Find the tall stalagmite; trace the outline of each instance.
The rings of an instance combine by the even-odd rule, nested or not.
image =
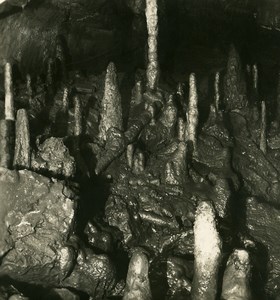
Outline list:
[[[122,131],[123,129],[122,111],[121,96],[119,90],[117,76],[117,72],[114,63],[110,63],[108,66],[106,75],[105,80],[104,95],[101,104],[101,118],[99,126],[99,137],[102,141],[106,141],[106,134],[109,128],[114,127]]]

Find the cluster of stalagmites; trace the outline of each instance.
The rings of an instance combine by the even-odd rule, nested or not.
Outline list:
[[[48,108],[40,91],[35,97],[31,76],[26,77],[28,109],[16,109],[13,92],[12,67],[8,62],[5,66],[5,114],[0,123],[0,255],[1,259],[0,276],[7,276],[13,280],[51,288],[50,298],[58,294],[63,299],[75,299],[79,296],[70,291],[82,291],[94,299],[117,296],[126,300],[175,299],[213,300],[219,298],[226,300],[240,300],[257,299],[251,288],[253,257],[263,255],[259,243],[267,246],[267,259],[273,267],[269,271],[256,267],[259,276],[267,275],[267,292],[274,296],[279,295],[280,259],[278,252],[279,219],[277,206],[279,202],[279,138],[267,128],[266,102],[248,98],[246,88],[246,78],[250,80],[254,96],[258,94],[258,70],[256,65],[247,67],[247,78],[244,74],[237,50],[231,46],[226,73],[223,79],[220,72],[215,73],[213,102],[210,107],[208,120],[200,127],[198,106],[199,94],[196,74],[190,73],[187,87],[181,82],[173,94],[160,88],[157,55],[157,42],[158,26],[156,1],[147,0],[146,11],[148,31],[148,63],[146,76],[138,76],[133,89],[127,125],[125,125],[116,67],[111,62],[106,70],[104,87],[97,111],[84,105],[89,99],[76,92],[86,90],[78,86],[74,89],[66,84],[55,94],[52,60],[47,63],[46,92],[54,100],[52,106]],[[79,193],[72,182],[78,176],[107,178],[113,181],[105,207],[105,221],[120,232],[122,248],[131,255],[126,278],[118,279],[118,272],[107,254],[114,251],[110,233],[101,231],[89,222],[85,230],[88,247],[81,247],[76,235],[76,226]],[[235,205],[245,206],[246,223],[237,236],[229,232],[233,224],[240,221],[231,208]],[[0,299],[20,299],[25,296],[10,286]],[[49,109],[51,125],[40,131],[40,120]],[[234,194],[238,194],[241,185],[252,198],[233,200]],[[85,147],[92,160],[85,161],[83,153]],[[81,147],[84,136],[90,136],[90,141]],[[275,119],[275,128],[279,127],[279,120]],[[223,98],[220,91],[224,82]],[[106,254],[95,254],[94,249]],[[166,284],[161,287],[162,279]]]

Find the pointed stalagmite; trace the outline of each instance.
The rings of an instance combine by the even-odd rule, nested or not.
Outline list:
[[[267,132],[266,119],[266,105],[265,101],[262,101],[261,106],[261,121],[260,138],[260,149],[265,155],[267,151],[267,135],[266,130]]]
[[[134,87],[132,93],[133,104],[136,105],[140,104],[142,102],[143,94],[143,85],[141,80],[140,80],[136,82]]]
[[[144,155],[140,150],[139,152],[135,154],[133,164],[133,171],[137,174],[138,174],[144,171],[145,169],[145,159]]]
[[[233,45],[230,46],[229,56],[227,66],[227,70],[224,79],[224,102],[226,110],[239,110],[246,107],[248,103],[246,93],[246,84],[239,55],[237,51]]]
[[[147,256],[138,248],[133,254],[130,260],[127,276],[126,283],[126,288],[125,288],[123,300],[150,300],[152,299],[150,287],[149,276],[148,278],[149,272],[149,262]]]
[[[215,91],[215,106],[217,111],[219,111],[220,103],[220,73],[218,72],[216,72],[215,77],[214,89]]]
[[[194,226],[194,254],[195,258],[194,267],[194,275],[191,292],[193,300],[216,300],[218,273],[222,255],[221,251],[222,243],[217,230],[214,208],[210,202],[203,201],[199,203],[197,208]]]
[[[191,75],[190,73],[189,84],[189,102],[187,114],[187,139],[192,142],[193,146],[194,153],[196,153],[197,147],[197,136],[198,116],[198,98],[196,84],[196,80],[195,75],[193,72]]]
[[[101,118],[99,126],[99,137],[102,141],[106,141],[106,133],[110,127],[114,127],[120,130],[123,130],[122,119],[122,110],[121,97],[118,86],[116,68],[113,62],[108,65],[105,81],[104,94],[101,104]]]
[[[29,124],[28,117],[27,113],[25,109],[21,109],[17,111],[16,128],[15,152],[14,157],[14,162],[13,164],[15,168],[19,168],[28,169],[30,168],[30,156],[31,150],[30,145],[30,141]]]
[[[14,105],[13,90],[12,68],[12,67],[10,63],[6,63],[5,66],[5,72],[4,76],[5,76],[4,82],[5,94],[5,119],[14,121],[15,119]]]
[[[76,95],[74,97],[74,135],[76,136],[80,136],[82,133],[82,110],[80,98]]]
[[[246,250],[236,249],[230,256],[227,263],[226,269],[224,273],[223,281],[222,294],[221,299],[226,300],[236,300],[234,299],[243,300],[251,300],[252,298],[250,286],[251,272],[251,268],[249,255]]]
[[[146,11],[145,9],[147,26],[148,36],[148,55],[147,78],[147,87],[151,90],[156,90],[159,76],[158,53],[157,55],[158,22],[158,11],[157,0],[146,0]]]

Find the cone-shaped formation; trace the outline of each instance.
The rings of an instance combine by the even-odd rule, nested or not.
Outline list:
[[[177,107],[176,107],[173,99],[173,95],[171,95],[166,105],[162,115],[160,119],[162,124],[166,127],[172,130],[173,129],[175,128],[177,121]]]
[[[196,80],[195,75],[193,72],[191,75],[190,73],[189,84],[189,102],[187,114],[187,140],[192,142],[193,144],[194,152],[196,152],[197,144],[197,136],[198,116],[198,98],[196,84]]]
[[[266,115],[266,106],[265,101],[262,101],[261,106],[261,121],[260,138],[260,149],[265,155],[267,151],[267,137]]]
[[[249,256],[248,252],[246,250],[242,250],[236,249],[230,256],[228,260],[223,280],[222,295],[221,299],[226,300],[231,300],[235,299],[242,300],[248,300],[252,299],[251,291],[250,286],[251,272],[251,268]]]
[[[214,209],[210,202],[200,202],[197,208],[194,226],[194,254],[195,258],[194,267],[194,276],[192,284],[192,290],[191,292],[193,300],[212,300],[216,299],[217,288],[218,272],[221,259],[221,240],[217,231]]]
[[[217,111],[219,111],[220,103],[220,73],[218,72],[216,72],[215,77],[214,87],[215,97],[215,106]]]
[[[99,137],[102,141],[106,141],[106,133],[110,127],[114,127],[120,130],[123,130],[122,119],[122,112],[121,97],[118,86],[116,69],[114,64],[110,63],[108,66],[105,80],[104,95],[101,104],[101,118],[99,126]]]
[[[74,95],[74,135],[76,136],[80,136],[82,133],[82,110],[80,98],[76,95],[75,97]]]
[[[30,153],[31,155],[30,141],[29,124],[28,117],[27,113],[25,109],[21,109],[17,111],[16,128],[15,150],[14,159],[14,163],[13,163],[15,168],[21,168],[26,169],[30,168]]]
[[[147,26],[148,36],[148,55],[147,78],[147,85],[150,90],[155,90],[157,86],[159,76],[158,53],[157,55],[158,22],[158,11],[157,0],[146,0],[146,11],[145,9]]]
[[[14,105],[13,90],[12,68],[12,67],[10,63],[6,63],[5,66],[5,72],[4,76],[5,76],[4,82],[5,94],[5,119],[14,121],[15,119]]]
[[[127,151],[126,153],[128,166],[131,168],[132,168],[133,164],[134,147],[134,146],[135,145],[131,144],[127,146]]]
[[[149,272],[149,263],[147,257],[141,250],[136,250],[133,254],[130,260],[127,277],[126,282],[126,286],[124,294],[123,300],[150,300],[152,299],[148,274]]]
[[[245,81],[242,74],[242,68],[239,55],[236,50],[234,46],[231,46],[229,56],[227,67],[227,71],[224,80],[224,98],[225,106],[227,110],[235,110],[241,109],[247,106],[246,87]]]

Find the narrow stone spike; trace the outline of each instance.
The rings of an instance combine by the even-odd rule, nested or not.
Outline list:
[[[146,255],[140,250],[136,250],[133,254],[130,260],[127,277],[126,282],[126,288],[125,288],[123,300],[150,300],[152,299],[150,287],[149,276],[149,262]]]
[[[4,81],[5,95],[5,119],[14,121],[15,119],[14,105],[13,90],[12,68],[12,67],[10,63],[6,63],[5,66],[5,77]]]
[[[176,93],[181,97],[183,97],[184,96],[183,85],[180,81],[177,86],[177,92]]]
[[[178,121],[178,139],[180,142],[184,142],[185,140],[185,123],[183,119],[184,118],[179,118]]]
[[[251,300],[252,298],[250,286],[251,272],[251,267],[249,253],[245,250],[236,249],[230,256],[228,260],[223,279],[222,294],[221,298],[224,300],[230,300],[234,299],[243,300]]]
[[[15,168],[19,168],[28,169],[30,168],[30,153],[31,155],[30,141],[29,124],[28,117],[27,113],[25,109],[21,109],[17,111],[16,127],[16,131],[15,148],[14,160],[13,164]]]
[[[69,91],[68,87],[64,87],[63,93],[62,106],[62,111],[65,113],[67,113],[69,108]]]
[[[132,168],[133,164],[133,158],[134,150],[134,146],[133,144],[129,144],[127,147],[127,151],[126,153],[128,166],[131,168]]]
[[[215,106],[217,111],[219,111],[220,103],[220,73],[218,72],[216,72],[215,77],[214,89],[215,91]]]
[[[157,0],[146,0],[146,10],[145,10],[147,26],[148,36],[148,55],[147,78],[147,87],[151,90],[156,90],[159,77],[159,68],[158,61],[157,46],[158,40],[157,42],[158,34],[158,11]]]
[[[74,97],[74,135],[76,136],[80,136],[82,133],[82,109],[80,99],[76,94]]]
[[[262,101],[261,106],[261,125],[260,142],[260,149],[265,155],[267,151],[267,137],[266,133],[267,129],[266,122],[266,105],[265,101]]]
[[[258,68],[256,64],[254,64],[252,68],[253,85],[254,89],[257,89],[258,87]]]
[[[155,125],[156,121],[155,123],[155,107],[151,104],[145,103],[145,109],[150,113],[152,117],[150,121],[150,125]]]
[[[189,102],[187,114],[187,125],[188,129],[187,130],[188,134],[187,139],[193,143],[194,153],[196,153],[197,147],[197,136],[198,116],[198,98],[196,84],[196,80],[195,75],[193,72],[191,75],[190,73],[189,84]]]
[[[105,79],[104,95],[101,104],[101,118],[99,126],[99,137],[102,141],[106,141],[106,133],[109,128],[114,127],[120,130],[123,130],[122,110],[121,97],[118,86],[117,77],[116,67],[115,67],[114,63],[110,63],[107,68],[107,71]]]
[[[222,243],[218,233],[217,228],[214,209],[210,202],[203,201],[199,203],[197,208],[194,226],[194,254],[195,258],[194,267],[194,275],[191,292],[193,300],[216,300],[218,274],[222,255],[221,251]]]

